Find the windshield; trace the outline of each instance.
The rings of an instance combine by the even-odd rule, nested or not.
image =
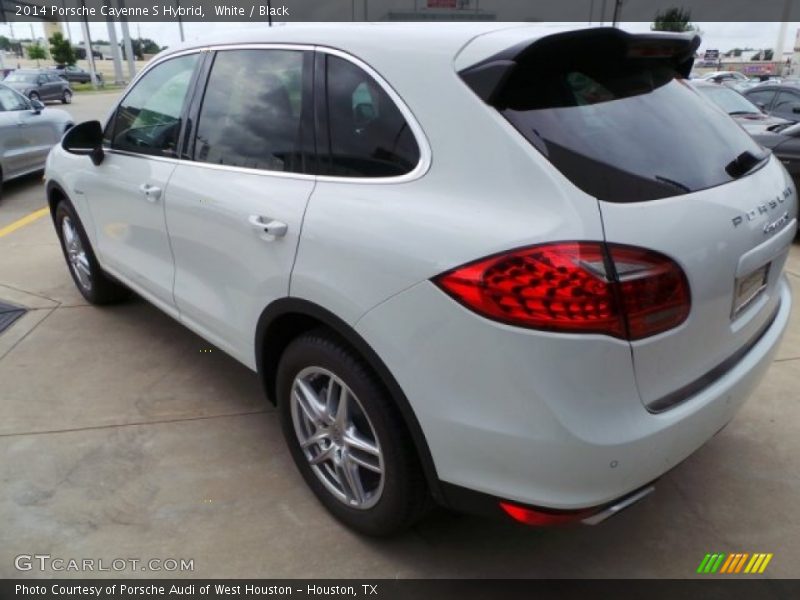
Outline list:
[[[578,187],[595,197],[612,202],[635,202],[681,195],[724,184],[746,173],[742,165],[752,169],[766,158],[766,152],[726,115],[707,102],[680,76],[669,62],[656,59],[606,60],[601,56],[558,61],[543,68],[538,60],[520,64],[512,74],[495,104],[505,117],[557,168]]]
[[[18,83],[36,83],[37,79],[37,74],[29,73],[24,73],[12,72],[6,77],[5,82]]]
[[[751,102],[746,98],[732,89],[722,86],[699,86],[695,89],[727,113],[732,115],[741,114],[762,114],[760,110]]]

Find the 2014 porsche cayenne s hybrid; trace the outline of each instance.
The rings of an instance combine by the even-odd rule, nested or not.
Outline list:
[[[291,454],[306,482],[332,515],[361,532],[384,535],[410,525],[433,503],[530,523],[597,522],[649,493],[653,481],[691,454],[728,423],[766,371],[787,323],[792,298],[782,271],[797,224],[797,194],[783,167],[729,118],[685,83],[699,39],[687,36],[639,35],[603,28],[541,36],[536,27],[497,25],[339,25],[290,26],[185,46],[158,55],[131,85],[107,120],[76,126],[48,158],[46,190],[70,272],[81,293],[93,304],[113,302],[133,290],[258,373],[268,396],[277,406]]]

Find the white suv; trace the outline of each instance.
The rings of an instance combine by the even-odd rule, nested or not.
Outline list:
[[[268,397],[277,404],[292,455],[309,486],[336,518],[365,533],[386,534],[410,525],[434,500],[452,508],[540,524],[599,521],[645,495],[656,478],[685,459],[727,423],[766,371],[787,323],[792,299],[782,270],[796,227],[796,190],[780,163],[685,83],[699,39],[688,36],[632,35],[606,28],[547,35],[529,26],[472,25],[339,25],[289,26],[173,49],[156,57],[132,84],[106,122],[78,125],[50,155],[46,174],[48,199],[71,272],[80,291],[91,303],[111,303],[133,290],[258,373]]]

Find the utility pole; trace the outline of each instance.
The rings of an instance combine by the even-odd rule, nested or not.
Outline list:
[[[86,56],[88,63],[91,83],[93,88],[97,89],[98,85],[94,59],[87,17],[85,15],[81,22],[83,33]],[[85,9],[85,0],[81,0],[81,4]]]
[[[135,62],[128,24],[126,16],[120,19],[126,61],[128,65],[128,81],[132,81],[136,73]],[[118,4],[121,10],[125,7],[125,0],[118,0]]]
[[[67,33],[67,37],[69,41],[70,45],[72,45],[72,40],[69,20],[65,20],[64,23],[66,27]],[[62,8],[66,13],[66,0],[61,0],[61,4]]]
[[[621,11],[623,0],[615,0],[615,4],[614,9],[612,26],[616,28],[618,23],[621,15]]]
[[[107,27],[112,54],[114,69],[115,84],[120,85],[124,83],[122,68],[122,62],[120,49],[117,38],[115,25],[113,20],[111,17],[107,17]]]
[[[778,34],[773,51],[773,62],[777,63],[778,67],[775,74],[777,75],[781,74],[781,69],[784,68],[783,61],[783,54],[786,35],[792,0],[785,0],[783,9],[782,18],[780,25]]]
[[[182,19],[180,15],[180,0],[175,0],[175,4],[177,9],[178,9],[178,13],[177,20],[179,28],[181,42],[184,42],[185,40],[183,25]],[[139,36],[141,41],[141,33]]]

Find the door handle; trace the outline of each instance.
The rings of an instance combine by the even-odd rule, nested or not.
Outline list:
[[[284,237],[288,230],[288,224],[275,220],[257,215],[253,215],[249,217],[248,221],[250,225],[273,238]]]
[[[153,203],[158,201],[161,195],[161,188],[147,184],[143,184],[138,188],[143,194],[148,201]]]

